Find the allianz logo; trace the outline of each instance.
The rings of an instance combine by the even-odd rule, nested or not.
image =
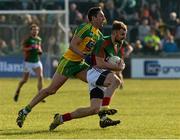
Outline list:
[[[13,63],[8,63],[5,61],[0,61],[0,72],[23,72],[23,64]]]

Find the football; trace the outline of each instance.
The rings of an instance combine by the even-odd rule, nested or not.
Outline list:
[[[121,60],[121,58],[117,56],[112,56],[110,57],[109,57],[107,62],[112,64],[116,64],[120,62]],[[125,64],[123,60],[122,63],[121,69],[124,70],[125,68]]]
[[[108,58],[108,63],[114,64],[118,64],[116,63],[120,62],[121,58],[117,56],[112,56]]]

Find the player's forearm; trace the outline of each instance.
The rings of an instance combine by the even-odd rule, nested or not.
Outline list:
[[[106,63],[103,59],[103,61],[96,61],[97,66],[96,64],[96,66],[99,68],[103,69],[107,69],[115,71],[119,71],[119,69],[118,65],[111,64],[107,62]]]
[[[70,46],[69,49],[70,49],[75,53],[83,58],[84,58],[84,56],[83,52],[82,52],[77,49],[78,48],[74,46]]]
[[[125,54],[126,58],[127,57],[132,53],[133,49],[133,47],[129,45],[126,53]]]

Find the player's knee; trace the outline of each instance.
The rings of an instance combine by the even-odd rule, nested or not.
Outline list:
[[[45,93],[49,96],[50,95],[54,95],[55,94],[57,90],[56,90],[49,88],[44,89],[46,90]]]
[[[23,84],[27,83],[28,79],[24,79],[20,82]]]
[[[103,89],[102,91],[101,89],[97,87],[93,89],[90,91],[90,99],[103,99],[104,95]],[[100,109],[100,106],[96,105],[92,105],[94,106],[91,106],[90,110],[90,114],[93,115],[98,113]]]
[[[102,91],[100,88],[96,87],[97,88],[93,88],[90,92],[90,99],[96,98],[103,99],[104,95],[103,89]]]

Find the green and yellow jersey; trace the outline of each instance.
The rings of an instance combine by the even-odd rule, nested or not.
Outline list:
[[[24,56],[24,60],[28,62],[32,62],[35,63],[39,61],[39,56],[42,52],[41,43],[41,38],[39,37],[31,37],[31,36],[27,38],[23,43]]]
[[[100,30],[92,26],[92,24],[88,23],[83,23],[85,24],[81,24],[75,31],[75,34],[73,35],[77,36],[82,39],[82,41],[78,48],[79,50],[80,51],[84,53],[85,54],[90,54],[97,40],[98,40],[103,37],[103,35],[100,31]],[[68,49],[66,53],[64,55],[65,58],[71,61],[81,61],[83,58],[77,54],[75,53],[70,49]]]

